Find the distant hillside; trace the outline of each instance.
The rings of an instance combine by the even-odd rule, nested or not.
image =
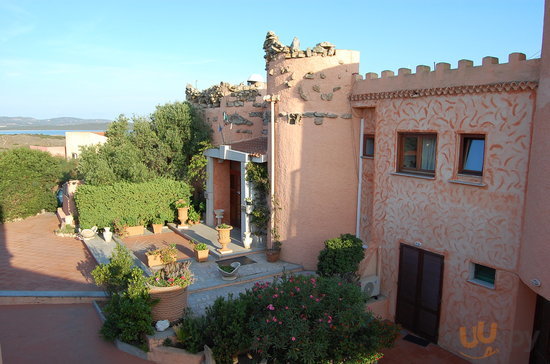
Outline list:
[[[84,119],[69,117],[61,117],[49,119],[38,119],[27,117],[12,117],[0,116],[0,130],[82,130],[105,130],[111,121],[112,120],[100,119]]]

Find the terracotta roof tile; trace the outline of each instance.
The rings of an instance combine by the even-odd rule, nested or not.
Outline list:
[[[253,156],[258,157],[267,153],[267,137],[258,137],[258,138],[242,141],[237,142],[230,144],[232,150],[240,151],[249,154]]]

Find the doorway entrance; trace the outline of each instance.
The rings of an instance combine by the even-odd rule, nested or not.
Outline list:
[[[444,256],[406,245],[401,243],[400,250],[398,288],[396,308],[396,322],[400,324],[405,328],[437,344],[440,314],[443,276]]]
[[[241,228],[241,169],[240,162],[232,161],[230,163],[230,224],[235,228]]]
[[[550,302],[538,294],[537,299],[534,323],[533,332],[534,347],[533,347],[530,358],[530,364],[546,364],[550,363]]]

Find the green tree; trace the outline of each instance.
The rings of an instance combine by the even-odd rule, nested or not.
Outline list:
[[[65,161],[61,158],[52,156],[45,152],[23,148],[19,148],[0,153],[0,221],[5,221],[17,218],[24,218],[38,213],[42,210],[54,211],[57,206],[55,195],[58,183],[62,180],[66,167]]]
[[[204,122],[192,105],[187,102],[175,102],[157,106],[155,111],[151,116],[152,125],[158,136],[170,149],[169,157],[173,168],[173,176],[179,179],[184,178],[187,172],[187,167],[193,155],[199,152],[201,142],[210,140],[211,129]]]

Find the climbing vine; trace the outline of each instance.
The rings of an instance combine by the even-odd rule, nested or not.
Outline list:
[[[270,212],[268,204],[269,178],[266,163],[259,163],[249,162],[246,167],[246,180],[251,183],[255,194],[253,200],[253,209],[251,215],[251,222],[255,228],[254,234],[258,236],[263,236],[267,234],[267,230],[270,217]]]

